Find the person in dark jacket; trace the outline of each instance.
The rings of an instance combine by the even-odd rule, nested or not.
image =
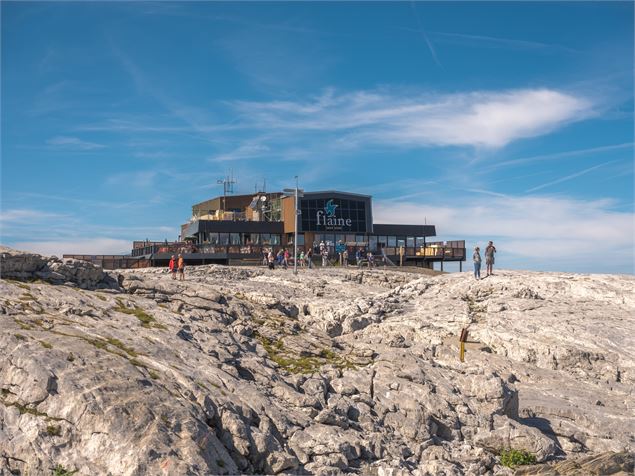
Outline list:
[[[481,258],[480,253],[480,249],[477,245],[474,249],[473,257],[474,269],[474,273],[475,279],[480,280]]]

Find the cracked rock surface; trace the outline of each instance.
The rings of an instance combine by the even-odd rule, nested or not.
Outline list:
[[[632,471],[635,424],[633,390],[635,378],[635,278],[627,276],[498,271],[496,275],[476,282],[467,274],[426,274],[396,270],[321,269],[292,271],[247,267],[199,266],[186,269],[186,282],[173,281],[164,269],[153,268],[106,273],[86,263],[53,259],[2,248],[0,292],[0,474],[49,474],[58,466],[81,475],[282,474],[341,474],[410,475],[513,474],[500,464],[499,452],[511,448],[531,452],[542,465],[523,468],[524,474],[563,474],[583,467],[590,474],[627,474]],[[464,363],[459,360],[459,336],[462,328],[469,330]],[[53,266],[64,280],[46,274]]]

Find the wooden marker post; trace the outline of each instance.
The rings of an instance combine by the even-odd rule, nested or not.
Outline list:
[[[464,363],[465,342],[466,342],[468,337],[468,333],[467,329],[463,328],[461,331],[460,338],[460,361]]]

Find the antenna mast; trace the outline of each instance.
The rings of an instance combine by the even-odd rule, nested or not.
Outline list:
[[[217,184],[223,184],[223,201],[222,210],[224,215],[226,208],[226,197],[228,193],[233,194],[234,192],[233,186],[236,182],[233,178],[233,171],[231,177],[229,175],[222,179],[217,180]]]

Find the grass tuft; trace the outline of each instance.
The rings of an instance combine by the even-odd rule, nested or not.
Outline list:
[[[61,436],[62,430],[61,431],[61,426],[57,425],[48,425],[47,428],[47,434],[50,436]]]
[[[500,460],[502,465],[510,468],[514,468],[517,466],[526,465],[530,465],[536,463],[536,456],[524,450],[508,449],[510,450],[503,450],[500,455]]]
[[[140,321],[142,326],[147,328],[151,328],[153,327],[165,329],[165,326],[157,323],[155,319],[141,308],[137,306],[130,308],[126,307],[121,299],[117,299],[118,306],[114,308],[114,311],[130,315],[134,315]]]
[[[47,349],[51,349],[53,348],[52,344],[49,343],[45,341],[39,341],[42,346]]]

